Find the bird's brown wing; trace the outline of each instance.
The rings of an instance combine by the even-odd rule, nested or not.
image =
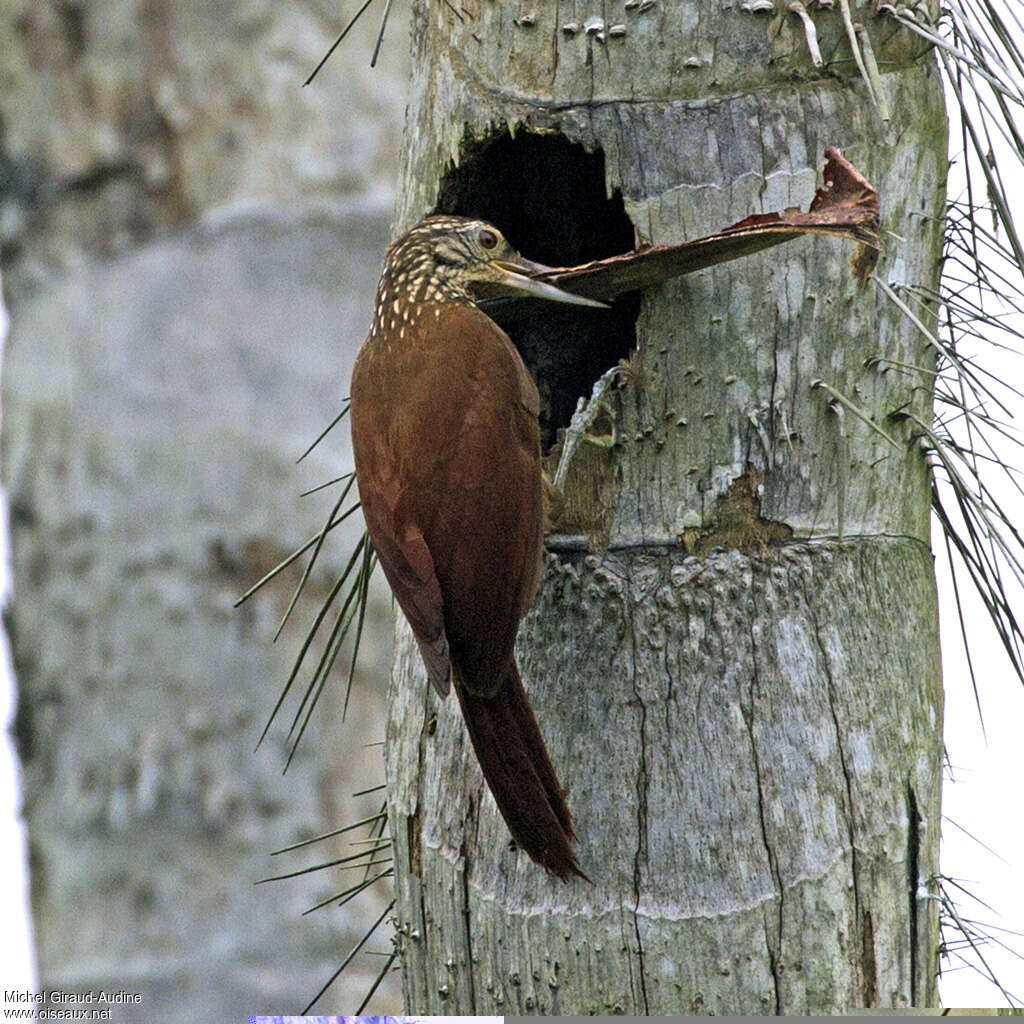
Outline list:
[[[454,667],[467,691],[479,696],[492,696],[503,684],[506,668],[511,664],[518,624],[535,594],[542,550],[542,494],[537,391],[512,343],[496,324],[473,307],[449,308],[438,321],[439,343],[448,354],[445,405],[448,412],[436,410],[431,422],[444,425],[430,482],[424,482],[431,514],[422,526],[444,600],[445,626]],[[421,496],[409,492],[410,503]]]

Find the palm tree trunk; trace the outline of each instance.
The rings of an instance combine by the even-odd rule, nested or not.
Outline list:
[[[521,673],[574,812],[586,882],[558,883],[513,849],[474,761],[456,705],[431,694],[408,630],[400,626],[386,751],[405,1000],[413,1013],[829,1013],[849,1007],[935,1005],[937,909],[929,894],[938,859],[942,705],[935,589],[929,541],[929,478],[916,421],[931,421],[929,342],[873,282],[861,288],[847,269],[848,245],[809,238],[646,291],[639,303],[620,303],[603,328],[572,318],[509,327],[539,380],[550,440],[600,373],[625,360],[595,409],[592,444],[582,444],[567,473],[565,514],[549,541],[541,592],[519,635]],[[475,0],[461,8],[419,0],[414,20],[414,79],[398,228],[436,209],[491,216],[528,257],[566,264],[623,247],[609,222],[627,216],[641,244],[697,238],[750,214],[808,203],[828,145],[838,145],[880,191],[885,249],[875,274],[884,282],[936,285],[946,165],[946,120],[932,58],[868,7],[852,12],[869,30],[885,102],[875,105],[853,61],[840,10],[812,10],[825,69],[813,67],[803,20],[783,6],[765,13],[683,0],[618,7],[600,28],[575,4],[511,5]]]

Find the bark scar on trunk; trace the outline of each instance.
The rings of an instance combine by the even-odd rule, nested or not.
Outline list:
[[[422,868],[421,863],[420,828],[420,815],[418,810],[406,819],[408,838],[408,857],[410,874],[417,878],[421,877]]]
[[[684,530],[677,538],[688,554],[706,555],[716,548],[736,549],[748,554],[764,556],[769,548],[779,546],[793,538],[793,528],[786,524],[762,518],[760,490],[764,476],[748,463],[744,472],[732,482],[727,492],[718,499],[709,526]]]
[[[877,977],[877,967],[875,955],[874,930],[870,911],[865,910],[861,926],[862,950],[862,966],[863,976],[862,990],[863,1006],[869,1008],[877,1006],[878,1002]]]
[[[907,805],[907,879],[909,899],[908,915],[910,938],[910,978],[911,1006],[916,1006],[918,998],[918,937],[918,904],[917,893],[919,885],[919,865],[921,842],[921,821],[916,794],[911,780],[908,776],[906,789]]]

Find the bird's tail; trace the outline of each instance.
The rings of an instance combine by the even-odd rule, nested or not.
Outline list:
[[[532,859],[554,875],[566,880],[572,874],[587,878],[579,868],[571,843],[575,835],[569,810],[516,667],[513,661],[501,687],[493,697],[474,696],[459,683],[456,689],[472,743],[485,778],[513,838]]]

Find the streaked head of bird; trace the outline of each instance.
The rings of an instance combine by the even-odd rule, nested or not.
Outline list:
[[[517,295],[603,308],[606,304],[569,293],[535,277],[552,269],[525,259],[511,246],[498,229],[484,221],[462,217],[441,215],[426,218],[389,246],[377,294],[374,332],[399,329],[401,324],[410,322],[418,306],[430,303],[472,304],[481,299]]]

